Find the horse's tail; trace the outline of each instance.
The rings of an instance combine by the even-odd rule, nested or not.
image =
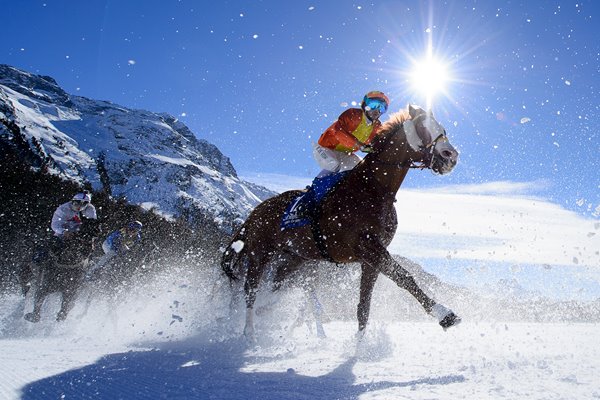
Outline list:
[[[240,279],[236,274],[236,272],[240,263],[245,261],[247,257],[247,250],[245,244],[245,230],[243,225],[233,237],[224,251],[221,261],[221,267],[230,280],[233,281]]]

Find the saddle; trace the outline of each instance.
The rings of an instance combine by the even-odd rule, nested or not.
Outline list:
[[[321,214],[321,204],[326,197],[343,179],[350,171],[345,171],[320,178],[315,178],[310,186],[303,192],[291,201],[283,215],[280,227],[283,230],[301,226],[310,225],[313,237],[321,255],[327,260],[331,262],[336,263],[331,257],[328,251],[321,232],[321,228],[318,222]]]
[[[319,213],[319,208],[321,203],[326,196],[346,175],[349,171],[337,173],[320,178],[315,178],[310,186],[309,186],[295,198],[290,201],[283,215],[280,226],[281,230],[284,230],[309,225],[314,220]]]

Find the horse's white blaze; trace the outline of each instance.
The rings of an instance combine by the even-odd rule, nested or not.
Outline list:
[[[437,138],[440,135],[444,133],[444,129],[434,118],[426,117],[424,123],[424,125],[430,133],[433,139]]]

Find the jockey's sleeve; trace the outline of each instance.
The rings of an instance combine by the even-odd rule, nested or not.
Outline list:
[[[97,215],[95,206],[91,204],[89,204],[82,210],[82,214],[85,218],[92,219],[97,219]]]
[[[64,211],[62,206],[59,206],[55,211],[53,215],[51,225],[51,229],[58,235],[63,235],[65,232],[67,217]]]
[[[339,117],[325,132],[319,142],[319,144],[325,147],[333,149],[340,146],[350,149],[354,151],[358,149],[357,145],[357,138],[352,134],[362,119],[362,111],[358,109],[348,109],[342,113]]]

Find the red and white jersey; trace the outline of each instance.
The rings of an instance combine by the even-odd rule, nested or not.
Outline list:
[[[95,207],[91,204],[88,205],[80,211],[73,210],[70,200],[69,202],[63,204],[57,208],[53,215],[51,226],[56,236],[61,236],[68,232],[77,232],[80,228],[82,223],[81,218],[84,217],[90,219],[96,219],[97,217]]]
[[[350,108],[342,113],[339,117],[321,136],[318,141],[319,145],[336,151],[353,153],[359,150],[359,145],[357,145],[357,141],[368,145],[379,132],[381,127],[381,122],[378,120],[370,122],[362,109]]]

